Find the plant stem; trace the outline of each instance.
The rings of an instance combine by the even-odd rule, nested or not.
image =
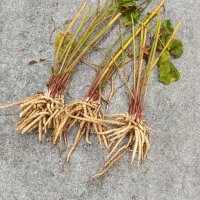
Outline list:
[[[87,96],[88,98],[88,96],[92,98],[93,94],[97,93],[96,92],[96,91],[102,82],[103,80],[109,72],[109,71],[113,66],[114,65],[116,60],[121,56],[125,48],[126,50],[135,39],[137,35],[141,32],[141,26],[139,26],[135,31],[134,36],[134,38],[132,34],[128,39],[127,39],[123,47],[123,49],[121,48],[117,51],[115,55],[106,65],[99,74],[95,80],[95,81],[92,87],[88,92]],[[159,11],[163,5],[165,1],[166,0],[162,0],[160,3],[152,13],[142,22],[143,26],[146,26],[156,15]]]
[[[140,104],[140,94],[141,94],[140,90],[140,86],[142,75],[142,70],[144,54],[144,50],[146,43],[147,34],[147,30],[142,24],[141,34],[140,47],[140,51],[139,64],[138,68],[137,81],[136,88],[134,88],[135,92],[134,90],[134,97],[133,102],[134,100],[133,110],[131,110],[131,114],[134,115],[140,116],[141,115]]]
[[[165,46],[158,56],[154,62],[153,60],[149,68],[149,73],[151,73],[154,68],[157,64],[159,60],[162,55],[166,50],[169,46],[172,40],[176,34],[181,24],[181,22],[178,22],[173,32],[173,33]],[[146,100],[147,95],[147,91],[150,80],[150,74],[148,74],[146,84],[146,88],[144,94],[143,108],[144,108]],[[159,38],[158,36],[158,38],[157,41]]]
[[[55,57],[54,62],[54,70],[56,70],[56,66],[58,57],[60,50],[61,47],[63,43],[65,37],[69,32],[76,21],[82,12],[85,7],[87,3],[87,0],[83,3],[83,4],[78,12],[72,21],[69,25],[65,32],[64,33],[59,44],[58,48],[57,48]]]
[[[120,12],[121,13],[116,14],[116,16],[104,27],[102,31],[100,31],[96,37],[91,41],[89,43],[82,51],[78,56],[66,70],[64,73],[66,75],[61,76],[56,83],[62,86],[66,84],[65,83],[71,76],[71,74],[70,74],[74,69],[78,63],[83,57],[94,45],[111,27],[115,24],[117,20],[121,17],[122,13]],[[56,87],[53,89],[53,93],[58,92],[54,90],[56,90],[57,90],[58,86],[54,86]]]

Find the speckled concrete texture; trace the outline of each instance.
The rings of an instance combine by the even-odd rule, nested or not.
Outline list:
[[[93,146],[87,146],[83,141],[73,155],[70,164],[63,170],[63,164],[64,154],[60,155],[57,148],[53,148],[51,142],[47,139],[42,144],[38,144],[36,134],[19,135],[14,129],[14,125],[18,117],[16,108],[0,111],[0,200],[124,200],[200,200],[200,131],[200,83],[199,79],[200,71],[200,28],[199,13],[200,1],[190,0],[168,0],[166,4],[166,17],[172,18],[174,22],[181,20],[182,26],[178,34],[183,40],[185,45],[185,51],[183,57],[175,62],[181,73],[181,80],[169,86],[159,84],[156,71],[153,78],[148,100],[145,119],[158,133],[150,138],[152,146],[148,161],[139,169],[130,166],[129,155],[125,156],[107,175],[97,180],[91,180],[91,176],[94,175],[99,166],[103,164],[106,154],[100,148],[96,138],[92,138]],[[0,105],[15,101],[43,90],[50,73],[50,69],[53,57],[53,47],[49,44],[50,34],[55,27],[64,23],[66,19],[71,19],[83,0],[72,1],[68,0],[0,0]],[[85,66],[80,64],[73,78],[73,82],[70,86],[68,101],[82,97],[86,91],[94,76],[94,72],[90,67],[85,70]],[[127,106],[127,99],[121,89],[110,105],[110,112],[124,111]],[[33,59],[38,60],[45,57],[46,62],[33,65],[27,65]],[[96,6],[97,0],[88,0],[92,6]],[[96,59],[100,59],[97,51],[92,57]],[[112,33],[109,39],[104,42],[108,45],[112,38]],[[152,7],[159,2],[155,0]]]

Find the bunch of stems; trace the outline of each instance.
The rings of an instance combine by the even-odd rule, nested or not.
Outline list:
[[[82,6],[80,10],[74,18],[69,25],[68,29],[63,33],[55,55],[54,64],[52,69],[53,73],[49,81],[49,87],[48,85],[49,93],[52,97],[56,95],[61,96],[63,95],[72,74],[77,65],[83,58],[92,48],[105,34],[111,27],[115,25],[120,18],[122,14],[120,11],[114,11],[112,4],[108,5],[108,0],[106,0],[100,9],[96,8],[92,12],[87,10],[82,18],[80,23],[75,33],[68,43],[65,45],[65,39],[68,36],[71,29],[85,7],[86,5],[86,1]],[[59,55],[61,50],[63,51],[60,57]],[[97,9],[99,11],[96,13]],[[63,49],[63,44],[65,47]]]
[[[79,11],[69,25],[68,29],[63,33],[55,55],[54,64],[52,70],[53,72],[48,84],[49,94],[52,96],[61,96],[63,95],[72,74],[77,65],[83,58],[91,49],[105,34],[108,30],[118,22],[120,18],[128,12],[130,8],[122,9],[124,8],[118,8],[118,1],[115,1],[109,4],[108,5],[108,0],[106,0],[100,8],[101,9],[95,8],[93,12],[86,11],[74,35],[66,45],[65,44],[65,39],[70,33],[71,29],[80,15],[84,9],[86,2],[84,3]],[[146,0],[139,5],[138,4],[138,8],[141,8],[141,14],[151,2]],[[58,55],[62,52],[61,56]],[[97,15],[96,13],[97,9],[98,11]],[[62,48],[65,45],[64,49]]]
[[[143,20],[143,22],[135,29],[134,30],[134,34],[129,36],[124,42],[123,46],[120,46],[120,47],[113,56],[111,56],[109,61],[108,62],[98,74],[94,81],[93,85],[92,86],[88,92],[87,97],[93,99],[95,99],[95,94],[96,94],[98,90],[100,85],[105,85],[106,81],[113,75],[116,70],[116,67],[112,67],[115,66],[118,59],[120,59],[120,58],[126,49],[130,46],[132,42],[134,42],[136,37],[140,34],[142,28],[141,24],[144,26],[148,25],[151,21],[157,14],[160,9],[161,9],[165,2],[165,0],[162,0],[160,3],[152,13]]]

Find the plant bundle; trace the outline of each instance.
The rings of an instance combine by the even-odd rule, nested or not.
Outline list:
[[[101,108],[100,101],[100,92],[101,88],[105,86],[108,81],[117,70],[119,68],[115,66],[116,62],[121,63],[121,57],[125,49],[129,47],[132,42],[140,33],[142,29],[141,25],[138,25],[138,28],[134,31],[133,36],[131,35],[127,38],[125,43],[115,52],[113,56],[111,56],[108,62],[103,66],[101,68],[97,74],[94,81],[86,95],[82,100],[78,100],[71,104],[65,106],[65,108],[60,113],[63,117],[59,127],[55,131],[55,135],[54,133],[53,140],[54,144],[56,144],[58,139],[62,137],[62,134],[65,134],[70,128],[76,124],[79,124],[79,128],[74,138],[74,141],[69,150],[67,157],[68,162],[70,158],[77,145],[82,137],[85,137],[86,142],[91,145],[89,137],[92,130],[97,136],[100,142],[101,146],[105,146],[108,150],[109,146],[109,142],[107,141],[107,137],[103,134],[98,134],[99,132],[102,133],[108,129],[108,124],[117,125],[121,125],[125,124],[114,120],[105,119],[105,114]],[[161,1],[158,7],[147,17],[143,20],[142,24],[147,25],[151,20],[151,19],[155,17],[158,11],[163,5],[164,1]],[[131,22],[135,23],[133,17]]]
[[[178,23],[176,27],[172,29],[170,33],[162,48],[160,48],[161,41],[163,36],[163,29],[166,25],[166,21],[162,23],[159,11],[156,22],[156,27],[154,31],[153,37],[151,35],[152,33],[145,24],[142,24],[141,27],[139,47],[137,48],[134,39],[133,42],[132,58],[133,74],[133,89],[130,89],[127,84],[130,104],[129,112],[124,114],[119,114],[113,115],[117,121],[124,124],[117,127],[110,128],[109,130],[99,133],[100,135],[105,136],[109,144],[109,153],[107,162],[99,170],[95,176],[96,177],[100,176],[104,174],[119,160],[128,152],[131,152],[132,156],[131,161],[132,165],[136,157],[138,165],[144,162],[147,157],[150,148],[149,135],[152,130],[150,129],[144,121],[143,116],[147,94],[147,92],[150,82],[151,75],[153,70],[158,63],[160,69],[161,68],[160,64],[164,64],[166,68],[169,65],[164,62],[169,62],[169,57],[166,56],[166,52],[170,51],[171,47],[174,46],[174,41],[178,41],[174,37],[181,23]],[[167,80],[172,79],[171,83],[174,79],[171,78],[173,74],[171,71],[168,75],[165,75]],[[182,53],[182,41],[181,43],[181,53],[177,50],[179,53],[179,58]],[[148,43],[148,36],[152,37]],[[138,50],[138,55],[140,56],[136,56]],[[160,53],[157,55],[157,51]]]
[[[68,160],[75,147],[83,134],[85,133],[86,137],[86,141],[90,144],[89,138],[91,127],[94,127],[95,132],[104,130],[102,123],[97,125],[94,121],[98,118],[103,119],[103,114],[100,110],[100,105],[98,101],[91,102],[88,97],[83,100],[77,101],[71,104],[65,105],[65,109],[62,110],[56,114],[56,117],[61,118],[59,126],[54,130],[53,135],[53,143],[56,144],[64,137],[64,143],[67,144],[67,131],[76,124],[80,122],[80,128],[74,140],[74,144],[72,146],[69,151]],[[52,96],[54,93],[62,95],[63,91],[64,91],[71,76],[71,72],[72,72],[77,63],[77,60],[85,55],[85,52],[89,50],[97,39],[98,38],[102,37],[104,33],[122,17],[127,17],[126,13],[129,13],[131,10],[138,14],[142,12],[142,6],[145,5],[143,9],[150,3],[149,1],[145,4],[137,5],[134,0],[131,4],[129,1],[125,0],[126,1],[114,1],[109,8],[109,14],[114,12],[114,16],[111,19],[103,29],[103,30],[99,31],[97,35],[94,39],[90,41],[86,48],[81,51],[76,51],[81,53],[77,57],[76,53],[72,53],[69,58],[69,60],[65,62],[70,63],[63,73],[61,73],[63,69],[62,68],[56,71],[55,76],[50,78],[49,88],[51,88]],[[96,21],[89,26],[93,33],[97,29],[96,25]],[[86,122],[85,120],[81,121],[81,116],[87,116],[91,118]],[[88,37],[89,32],[85,31],[84,37]],[[105,138],[103,136],[103,142],[107,145]],[[57,78],[54,77],[58,75],[62,75]],[[82,44],[80,39],[78,43]],[[110,64],[109,67],[113,67]],[[72,59],[74,55],[74,60]]]
[[[180,79],[180,74],[172,62],[172,58],[179,58],[183,52],[183,44],[181,40],[174,37],[180,25],[180,23],[174,28],[169,20],[161,21],[160,11],[166,0],[162,0],[153,12],[143,16],[140,22],[140,18],[151,0],[144,0],[142,3],[137,0],[114,0],[111,4],[106,0],[102,6],[94,9],[87,8],[87,0],[82,6],[68,26],[65,31],[60,32],[55,39],[55,55],[50,77],[45,92],[38,92],[34,95],[23,100],[5,106],[1,106],[0,109],[4,109],[10,107],[20,105],[20,119],[16,126],[16,130],[22,133],[27,133],[35,129],[37,130],[39,142],[42,142],[42,134],[50,134],[55,145],[63,141],[66,147],[68,140],[68,133],[71,128],[78,124],[78,130],[75,135],[74,140],[68,152],[66,160],[68,161],[79,142],[84,136],[86,143],[91,144],[90,140],[90,136],[92,132],[97,136],[102,147],[104,146],[109,152],[106,163],[99,170],[96,175],[97,177],[104,174],[119,160],[128,152],[132,153],[131,164],[137,159],[138,166],[146,159],[150,148],[149,135],[152,131],[145,122],[143,117],[147,96],[148,89],[150,82],[153,69],[158,65],[160,82],[164,84],[169,84]],[[105,58],[108,58],[107,62],[103,63],[99,69],[90,88],[82,99],[65,105],[64,98],[65,91],[68,87],[72,76],[80,62],[84,62],[84,57],[105,35],[121,19],[123,19],[123,25],[128,27],[128,37],[123,41],[119,43],[119,38],[115,43],[118,47],[112,56],[110,49],[106,53]],[[101,106],[102,91],[105,91],[106,86],[115,73],[121,68],[127,64],[126,59],[130,59],[128,63],[132,63],[133,85],[130,87],[125,76],[123,77],[127,88],[130,105],[129,106],[129,112],[121,114],[106,115]],[[113,84],[111,84],[111,90],[108,102],[110,101],[115,91]]]
[[[51,130],[54,132],[58,127],[60,123],[63,119],[63,115],[60,114],[64,107],[64,92],[69,83],[70,78],[78,63],[82,61],[83,58],[92,48],[105,34],[120,18],[123,15],[121,11],[113,8],[117,5],[115,4],[108,4],[108,0],[106,0],[100,8],[95,8],[94,10],[86,9],[87,0],[82,6],[68,26],[66,30],[57,36],[55,44],[56,48],[54,61],[52,69],[52,74],[49,80],[47,91],[38,93],[21,101],[0,107],[1,109],[19,105],[21,106],[20,115],[21,118],[15,128],[22,133],[30,132],[34,129],[38,130],[39,141],[41,142],[43,133],[47,133]],[[71,33],[72,29],[76,22],[83,12],[84,10],[84,13],[75,31]],[[131,8],[131,4],[127,9]]]

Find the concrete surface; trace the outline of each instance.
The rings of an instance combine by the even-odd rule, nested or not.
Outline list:
[[[105,153],[101,151],[95,138],[93,138],[93,146],[88,146],[83,143],[79,144],[79,148],[73,155],[72,160],[63,172],[62,166],[64,155],[60,156],[57,148],[52,148],[51,144],[47,139],[41,146],[37,141],[36,134],[20,135],[14,129],[14,124],[18,117],[15,109],[10,109],[0,112],[0,200],[90,200],[193,200],[200,200],[200,152],[199,148],[200,140],[199,134],[200,126],[200,83],[199,79],[200,69],[200,41],[199,37],[200,31],[199,11],[200,1],[190,0],[168,0],[166,5],[167,11],[166,16],[172,18],[174,22],[182,19],[182,27],[178,34],[183,38],[185,45],[185,52],[182,59],[175,61],[182,75],[180,81],[169,86],[164,86],[159,83],[155,72],[146,111],[146,121],[159,133],[151,138],[152,146],[148,161],[139,169],[130,167],[128,155],[113,169],[104,177],[92,182],[90,178],[104,161]],[[21,99],[38,91],[42,91],[48,78],[53,56],[53,49],[49,42],[50,33],[54,28],[54,22],[58,27],[67,19],[71,18],[83,0],[72,1],[68,0],[0,0],[0,105]],[[90,69],[86,72],[83,65],[79,65],[69,92],[72,100],[82,96],[87,88],[94,72]],[[122,111],[128,105],[121,89],[113,100],[110,108],[111,112]],[[46,61],[42,64],[27,65],[33,59],[38,60],[45,57]],[[95,5],[98,1],[90,0],[91,4]],[[98,53],[95,53],[94,59],[98,59]],[[153,5],[156,5],[158,1],[154,1]]]

